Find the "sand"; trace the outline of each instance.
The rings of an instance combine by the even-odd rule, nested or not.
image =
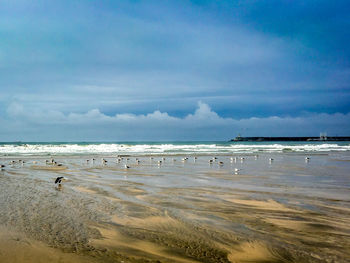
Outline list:
[[[350,187],[349,180],[350,162],[338,161],[350,159],[347,153],[335,156],[331,153],[311,156],[311,162],[305,163],[304,156],[284,153],[277,155],[260,155],[258,160],[248,154],[244,163],[230,163],[230,156],[220,156],[218,161],[223,161],[224,165],[208,165],[208,156],[199,156],[196,161],[181,162],[182,156],[174,156],[179,160],[174,163],[168,157],[162,166],[157,165],[158,156],[151,162],[148,157],[138,157],[142,163],[126,170],[123,163],[118,164],[104,155],[109,165],[87,164],[84,160],[90,156],[56,157],[62,166],[45,166],[45,158],[26,157],[26,164],[9,166],[0,172],[0,262],[142,262],[178,262],[182,263],[199,262],[350,262]],[[63,176],[68,179],[58,191],[53,182],[57,176]],[[270,157],[276,159],[272,165],[267,161]],[[234,174],[234,168],[242,169],[239,174]],[[136,158],[131,156],[130,163]],[[37,165],[30,165],[35,160]]]
[[[29,168],[36,170],[40,170],[55,171],[65,170],[68,168],[65,166],[46,166],[42,165],[42,166],[37,165],[33,165]]]
[[[42,242],[28,238],[22,233],[17,232],[8,228],[0,227],[0,262],[15,263],[30,263],[34,262],[41,263],[45,263],[49,262],[54,263],[64,262],[69,263],[97,262],[93,258],[82,255],[78,255],[75,253],[65,253],[59,249],[51,248],[46,244]]]

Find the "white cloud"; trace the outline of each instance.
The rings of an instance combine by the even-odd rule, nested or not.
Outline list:
[[[0,136],[8,140],[59,140],[63,141],[72,140],[179,140],[183,139],[194,140],[227,140],[234,137],[239,133],[245,136],[290,136],[295,135],[318,136],[319,132],[327,131],[329,135],[348,135],[350,131],[350,113],[346,114],[337,113],[333,114],[311,114],[301,117],[283,117],[274,116],[263,118],[254,117],[245,119],[222,118],[206,104],[198,101],[198,107],[193,114],[189,114],[182,118],[171,116],[166,112],[155,111],[152,113],[139,115],[126,113],[109,116],[103,113],[98,109],[93,109],[85,113],[72,113],[64,114],[58,111],[43,111],[27,108],[17,103],[11,103],[7,109],[7,118],[1,122],[10,124],[17,123],[17,125],[9,125],[0,132]]]
[[[200,101],[199,103],[198,101],[198,107],[193,115],[191,114],[190,114],[187,116],[186,116],[185,120],[190,121],[197,120],[216,121],[224,120],[224,119],[219,117],[217,113],[213,112],[209,106],[209,105],[206,104]]]

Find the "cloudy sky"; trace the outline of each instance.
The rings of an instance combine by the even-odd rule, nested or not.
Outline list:
[[[286,1],[265,0],[257,1],[162,1],[70,1],[29,1],[1,0],[0,8],[0,141],[84,141],[167,140],[228,140],[239,133],[245,136],[318,136],[321,131],[331,135],[350,135],[350,1],[326,1],[322,0]]]

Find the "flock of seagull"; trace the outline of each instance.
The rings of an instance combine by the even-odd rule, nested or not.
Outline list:
[[[130,163],[131,159],[132,158],[128,157],[117,156],[116,159],[116,163],[120,163],[124,162],[124,168],[127,169],[131,168]],[[221,161],[218,161],[218,157],[213,157],[207,161],[211,166],[215,163],[219,165],[219,166],[223,166],[225,162]],[[63,166],[63,164],[59,163],[52,158],[49,160],[45,160],[45,164],[48,165],[59,166]],[[236,163],[240,161],[242,163],[244,162],[246,158],[244,157],[231,157],[230,159],[230,163]],[[19,159],[21,160],[12,160],[8,163],[11,165],[19,164],[23,166],[26,162],[26,161]],[[165,157],[161,157],[161,159],[157,161],[158,166],[160,166],[164,163],[165,163],[166,158]],[[95,163],[97,159],[93,158],[92,159],[88,159],[86,160],[86,164]],[[104,158],[101,158],[101,164],[103,165],[107,165],[109,161]],[[184,157],[180,160],[184,163],[188,161],[190,157]],[[142,162],[137,158],[135,158],[135,164],[138,165]],[[268,160],[270,164],[274,161],[273,157],[268,159]],[[309,162],[310,161],[310,157],[305,157],[305,162]],[[0,163],[0,168],[5,168],[6,166],[7,165],[1,164]],[[154,161],[154,157],[149,157],[151,163]],[[197,157],[193,157],[193,161],[196,162],[198,158]],[[175,158],[170,159],[173,163],[177,161],[176,160]],[[258,155],[254,155],[255,160],[257,160],[259,156]],[[33,164],[37,164],[37,161],[33,161]]]
[[[124,168],[127,169],[131,168],[131,158],[129,157],[117,156],[115,162],[119,164],[122,163],[124,164]],[[209,165],[217,164],[220,167],[224,165],[224,161],[218,161],[218,157],[213,157],[208,160]],[[62,182],[66,180],[63,176],[55,178],[55,184],[59,191],[62,187]],[[63,166],[63,164],[59,163],[52,158],[49,160],[45,160],[45,165],[59,166]],[[246,157],[231,157],[230,162],[231,164],[239,162],[244,163]],[[12,160],[8,163],[11,165],[20,164],[22,167],[27,161],[21,160]],[[161,159],[156,161],[159,168],[163,163],[165,163],[166,159],[165,157],[161,157]],[[86,160],[86,164],[95,163],[97,159],[94,158]],[[101,165],[108,165],[108,160],[101,158]],[[184,157],[180,159],[184,164],[189,160],[189,157]],[[234,174],[238,174],[243,170],[238,168],[234,168]],[[138,165],[142,162],[138,158],[134,158],[135,164]],[[7,166],[3,164],[0,164],[0,169],[2,170]],[[154,157],[150,156],[149,159],[152,164],[154,160],[155,162]],[[275,159],[269,158],[268,160],[271,165]],[[310,158],[305,156],[305,162],[309,162]],[[258,160],[259,156],[255,154],[253,159]],[[177,159],[171,158],[171,162],[175,163]],[[198,158],[193,156],[193,161],[196,162]],[[33,161],[33,165],[37,163],[37,161]]]
[[[131,168],[131,166],[132,162],[130,157],[125,157],[119,156],[117,157],[116,158],[116,163],[124,163],[124,168],[127,169]],[[209,165],[217,164],[219,166],[223,166],[225,162],[221,161],[218,161],[218,157],[212,157],[212,158],[208,160]],[[239,160],[242,164],[246,159],[245,157],[231,157],[230,160],[230,164],[239,162]],[[154,157],[149,157],[150,162],[156,161],[156,162],[159,167],[164,163],[165,163],[166,158],[161,156],[160,160],[155,160]],[[108,162],[105,158],[101,158],[101,164],[107,166]],[[89,159],[86,160],[86,164],[94,163],[96,160],[95,158],[91,159],[93,160]],[[188,161],[190,157],[184,157],[180,160],[184,163]],[[142,162],[137,158],[135,158],[135,165],[138,165]],[[269,158],[268,160],[270,164],[272,164],[274,160],[273,158]],[[310,161],[310,157],[305,157],[305,162],[309,162]],[[178,160],[174,158],[170,158],[170,160],[174,163]],[[258,155],[254,155],[254,160],[258,160],[259,156]],[[241,169],[235,168],[234,172],[238,173],[237,172],[241,171]],[[193,157],[193,161],[196,162],[198,158],[199,157]]]

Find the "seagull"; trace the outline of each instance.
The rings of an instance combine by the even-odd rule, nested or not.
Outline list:
[[[221,166],[222,166],[225,164],[221,161],[217,163]]]
[[[1,169],[5,168],[5,165],[1,164],[0,167]]]
[[[241,157],[240,161],[241,159],[241,163],[243,163],[245,159],[244,157]]]
[[[305,157],[305,162],[309,162],[310,158],[309,157]]]
[[[275,160],[273,158],[269,158],[269,162],[271,163]]]
[[[213,162],[212,158],[211,160],[210,158],[209,163],[212,164]]]
[[[255,155],[255,160],[259,159],[258,158],[258,155]]]
[[[62,183],[61,185],[62,181],[66,180],[62,175],[61,177],[57,177],[55,181],[55,184],[57,188],[57,190],[61,190],[62,188]]]
[[[126,163],[124,167],[126,168],[124,169],[129,169],[130,167],[130,165],[129,167]]]
[[[55,181],[55,184],[58,184],[56,183],[60,184],[61,184],[61,183],[64,178],[62,175],[61,177],[57,177]]]
[[[235,168],[234,171],[235,174],[238,174],[241,170],[242,169]]]

